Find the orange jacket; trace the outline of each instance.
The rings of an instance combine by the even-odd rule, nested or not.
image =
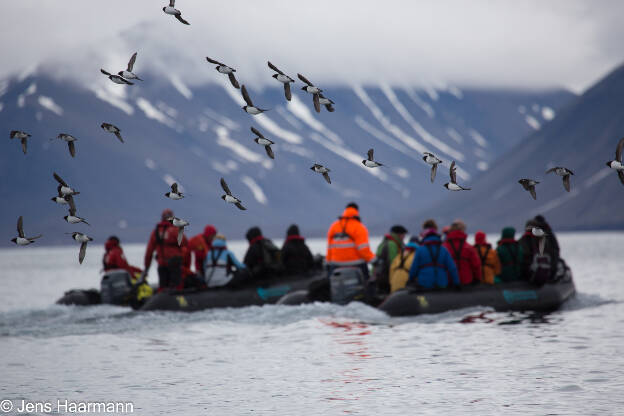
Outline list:
[[[368,230],[359,220],[359,213],[357,209],[349,207],[345,209],[341,217],[330,226],[327,236],[327,253],[326,260],[327,264],[337,266],[344,266],[357,265],[369,262],[376,257],[369,247]]]
[[[482,264],[482,277],[481,282],[489,284],[494,284],[494,278],[501,273],[501,265],[496,249],[492,248],[489,244],[485,245],[476,245],[474,246],[481,260]]]

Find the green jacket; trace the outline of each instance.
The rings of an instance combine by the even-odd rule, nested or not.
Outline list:
[[[501,274],[497,277],[503,282],[519,280],[522,279],[521,271],[522,267],[523,251],[521,246],[516,241],[503,239],[499,243],[497,250],[501,265]]]
[[[387,234],[377,248],[376,255],[378,260],[377,264],[373,267],[372,275],[376,278],[378,287],[389,290],[389,274],[390,266],[395,257],[402,251],[403,251],[405,247],[402,240],[395,234],[391,233],[392,234]],[[384,257],[384,252],[388,253]]]

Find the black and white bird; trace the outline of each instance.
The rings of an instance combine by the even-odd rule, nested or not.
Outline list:
[[[118,75],[128,80],[132,79],[136,79],[142,81],[144,81],[132,72],[137,56],[137,52],[135,52],[131,57],[128,63],[127,68],[126,70],[118,72]]]
[[[93,239],[85,234],[78,232],[67,233],[71,235],[72,239],[73,239],[78,242],[81,243],[79,253],[79,263],[82,264],[86,254],[87,243],[90,241],[93,241]]]
[[[431,182],[433,183],[436,175],[437,169],[438,164],[442,163],[443,161],[438,158],[433,154],[429,152],[424,152],[423,154],[423,158],[424,162],[430,165],[432,165],[431,170]]]
[[[368,150],[367,155],[368,155],[367,159],[362,160],[362,163],[365,167],[372,168],[383,166],[381,163],[374,161],[374,148],[373,150],[372,148]]]
[[[268,111],[267,109],[263,109],[254,106],[252,101],[249,96],[247,91],[245,85],[242,85],[241,90],[243,97],[243,98],[247,104],[247,105],[242,107],[242,109],[246,112],[251,115],[255,115],[260,114],[266,111]]]
[[[81,193],[73,189],[55,172],[53,174],[54,179],[59,183],[59,185],[57,189],[59,197],[60,196],[77,195]]]
[[[70,195],[64,195],[59,191],[58,195],[54,197],[51,198],[52,201],[56,203],[61,205],[65,205],[69,204],[69,202],[70,198],[73,202],[73,197],[70,193]]]
[[[303,75],[298,73],[297,75],[299,79],[307,85],[301,88],[303,90],[313,95],[313,101],[315,110],[320,114],[320,94],[323,90],[315,86]]]
[[[177,241],[179,246],[181,246],[184,234],[184,228],[191,224],[187,221],[174,216],[172,216],[167,219],[171,224],[178,228],[178,234]]]
[[[120,129],[114,125],[109,123],[101,123],[101,128],[107,132],[115,134],[116,137],[123,143],[124,143],[124,141],[120,133]]]
[[[182,192],[178,190],[178,185],[175,181],[171,186],[171,191],[166,193],[165,194],[166,197],[171,199],[174,200],[179,200],[183,198],[184,198],[184,196]]]
[[[544,254],[545,245],[547,233],[542,229],[538,227],[533,226],[531,227],[527,227],[527,231],[531,232],[532,235],[538,238],[538,247],[540,255]]]
[[[454,191],[471,190],[471,188],[466,188],[461,186],[457,184],[456,176],[456,172],[455,161],[452,161],[449,171],[450,178],[450,182],[443,185],[443,186],[449,190]]]
[[[334,102],[330,99],[327,98],[321,93],[318,94],[319,98],[319,103],[320,105],[324,105],[329,112],[333,112],[336,110],[333,106]]]
[[[574,175],[574,173],[570,170],[564,167],[554,167],[546,171],[546,174],[554,172],[556,175],[561,176],[563,181],[563,185],[566,191],[570,192],[570,175]]]
[[[25,237],[23,229],[23,216],[19,216],[17,223],[17,227],[18,237],[12,239],[11,241],[17,245],[23,246],[28,245],[34,242],[43,235],[38,235],[34,237]]]
[[[217,65],[215,68],[217,71],[223,74],[227,74],[231,83],[235,88],[239,89],[240,87],[238,82],[233,73],[237,71],[231,67],[220,62],[210,58],[211,57],[206,57],[206,60],[211,63]]]
[[[74,142],[78,140],[78,139],[69,134],[63,133],[61,133],[55,138],[67,142],[70,155],[75,158],[76,151]],[[53,140],[55,139],[50,139]]]
[[[27,139],[32,136],[31,135],[23,131],[14,130],[10,132],[10,139],[14,139],[15,138],[20,139],[22,147],[23,153],[26,154],[27,152]]]
[[[135,85],[133,83],[127,80],[121,76],[120,75],[112,74],[108,72],[103,69],[100,69],[101,73],[105,75],[113,82],[117,84]]]
[[[309,169],[314,170],[312,171],[322,174],[327,183],[331,184],[331,180],[328,174],[331,170],[324,166],[316,163]]]
[[[290,84],[296,82],[292,78],[285,74],[269,61],[267,62],[268,66],[277,73],[272,76],[274,78],[278,81],[283,84],[285,96],[288,101],[291,101],[292,95],[291,91]]]
[[[69,215],[64,216],[65,221],[71,224],[84,223],[90,226],[90,224],[83,218],[76,216],[76,207],[73,198],[68,200],[69,208]]]
[[[175,8],[175,0],[170,0],[169,2],[169,6],[166,6],[161,9],[167,14],[172,15],[177,19],[177,20],[186,25],[190,25],[190,23],[183,19],[181,15],[181,11]]]
[[[226,194],[221,196],[222,199],[227,202],[232,203],[238,208],[241,210],[246,210],[246,208],[241,204],[241,200],[233,196],[227,184],[224,179],[225,178],[221,178],[220,181],[221,186],[223,190],[224,190]]]
[[[264,146],[267,154],[271,159],[275,158],[272,148],[270,146],[275,143],[274,142],[268,139],[260,132],[255,128],[251,126],[251,131],[258,136],[253,140],[258,144]]]
[[[536,193],[535,186],[540,183],[540,182],[530,179],[525,178],[519,180],[518,183],[520,183],[526,191],[530,192],[530,193],[534,200],[536,200]]]
[[[622,156],[624,147],[624,137],[618,143],[615,154],[615,159],[605,163],[610,168],[616,170],[620,180],[623,185],[624,183],[624,165]]]

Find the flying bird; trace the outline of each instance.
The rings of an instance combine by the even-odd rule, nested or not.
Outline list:
[[[546,171],[546,174],[554,172],[557,175],[562,177],[564,189],[568,192],[570,192],[570,175],[574,175],[574,173],[570,170],[564,167],[555,167]]]
[[[310,169],[314,171],[314,172],[321,173],[327,183],[331,184],[331,181],[328,173],[332,170],[327,168],[322,165],[315,163]]]
[[[109,123],[101,123],[101,128],[107,132],[115,134],[116,137],[123,143],[124,143],[124,141],[120,133],[120,129],[114,125]]]
[[[439,159],[433,154],[429,152],[424,152],[423,155],[423,160],[428,164],[432,165],[431,172],[431,182],[433,183],[436,175],[437,169],[438,164],[442,163],[443,161]]]
[[[267,154],[271,159],[275,159],[274,154],[271,147],[270,146],[275,143],[262,135],[255,127],[251,127],[251,131],[258,136],[253,140],[258,144],[264,146]]]
[[[186,25],[190,25],[190,23],[183,19],[181,15],[181,11],[175,8],[175,0],[170,0],[169,2],[169,6],[163,7],[162,9],[166,14],[173,15],[177,20]]]
[[[319,103],[320,105],[324,105],[329,112],[334,112],[335,110],[333,106],[334,102],[330,99],[327,98],[321,93],[318,94],[319,98]]]
[[[538,238],[538,247],[540,255],[544,254],[545,243],[547,234],[544,230],[538,227],[527,227],[527,231],[531,232],[532,235]]]
[[[178,234],[177,241],[179,246],[181,246],[182,240],[183,240],[184,228],[190,224],[188,221],[172,216],[167,219],[171,224],[178,228]]]
[[[59,196],[64,196],[81,194],[78,192],[73,189],[55,172],[53,174],[54,179],[59,183],[59,185],[57,189]]]
[[[67,142],[70,155],[75,158],[76,151],[74,142],[78,140],[79,139],[77,139],[71,135],[63,133],[60,133],[56,138],[64,141]],[[55,139],[50,139],[53,140]]]
[[[215,68],[217,71],[223,74],[227,74],[231,83],[235,88],[239,89],[240,87],[238,82],[234,74],[236,70],[220,62],[210,58],[206,56],[206,60],[211,63],[217,65]]]
[[[81,243],[79,253],[79,263],[82,264],[86,254],[87,243],[90,241],[93,241],[93,239],[85,234],[78,232],[71,232],[73,233],[68,233],[66,234],[71,234],[72,238],[73,239],[78,242]]]
[[[254,115],[260,114],[269,110],[259,108],[254,106],[253,103],[250,98],[246,89],[245,85],[242,85],[241,89],[243,97],[247,105],[242,107],[243,110],[249,114]]]
[[[118,75],[126,79],[136,79],[142,81],[144,81],[131,71],[133,71],[133,67],[135,63],[137,55],[136,51],[131,57],[128,63],[127,68],[125,71],[120,71],[119,70]]]
[[[301,88],[303,90],[313,95],[313,99],[314,107],[317,113],[320,113],[320,98],[319,94],[323,91],[321,89],[315,86],[303,75],[298,73],[297,75],[299,79],[307,85]]]
[[[117,84],[135,85],[133,83],[127,80],[121,76],[120,75],[112,74],[108,72],[103,69],[100,69],[101,73],[107,76],[113,82]]]
[[[624,165],[622,157],[624,146],[624,137],[618,143],[615,154],[615,159],[605,163],[610,168],[616,170],[620,180],[623,185],[624,183]]]
[[[381,163],[374,161],[374,151],[372,148],[368,150],[368,158],[364,160],[362,160],[363,165],[369,168],[371,168],[383,166]]]
[[[38,235],[34,237],[25,237],[23,229],[23,216],[19,216],[17,223],[17,227],[18,237],[12,239],[11,241],[17,245],[23,246],[28,245],[34,242],[43,235]]]
[[[227,202],[232,203],[238,208],[241,210],[246,210],[246,208],[242,206],[241,201],[241,200],[233,196],[226,182],[225,182],[224,178],[221,178],[220,181],[221,186],[223,190],[224,190],[226,194],[221,196],[222,199]]]
[[[69,208],[69,215],[62,217],[66,220],[65,221],[71,224],[84,223],[90,226],[90,224],[83,218],[76,216],[76,207],[73,198],[68,200]]]
[[[185,198],[184,197],[183,193],[178,190],[178,184],[174,182],[171,186],[171,191],[166,193],[165,194],[166,197],[171,199],[174,200],[179,200],[183,198]]]
[[[450,182],[443,185],[447,189],[452,191],[471,190],[471,188],[465,188],[457,184],[456,177],[456,172],[455,161],[452,161],[449,171],[450,178]]]
[[[51,198],[52,201],[58,204],[64,205],[69,204],[69,202],[70,198],[73,202],[73,197],[70,193],[70,195],[64,195],[59,191],[58,195],[56,196]]]
[[[22,147],[23,153],[26,154],[27,152],[27,139],[32,136],[24,131],[20,131],[14,130],[10,132],[10,139],[14,139],[15,138],[20,139]]]
[[[288,101],[291,101],[292,96],[291,92],[290,83],[296,82],[292,78],[285,74],[269,61],[267,62],[268,66],[277,73],[271,76],[283,84],[285,96]]]
[[[532,179],[528,179],[524,178],[519,180],[518,183],[520,183],[527,192],[528,190],[535,201],[536,199],[536,195],[535,186],[540,183],[539,182]]]

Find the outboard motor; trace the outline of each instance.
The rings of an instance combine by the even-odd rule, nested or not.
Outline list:
[[[126,270],[118,269],[106,271],[101,280],[101,300],[103,304],[127,305],[130,299],[132,292],[132,286],[130,274]]]
[[[363,300],[365,297],[365,282],[361,271],[359,268],[351,267],[336,268],[329,278],[330,282],[331,300],[335,304],[345,305],[354,300]]]

